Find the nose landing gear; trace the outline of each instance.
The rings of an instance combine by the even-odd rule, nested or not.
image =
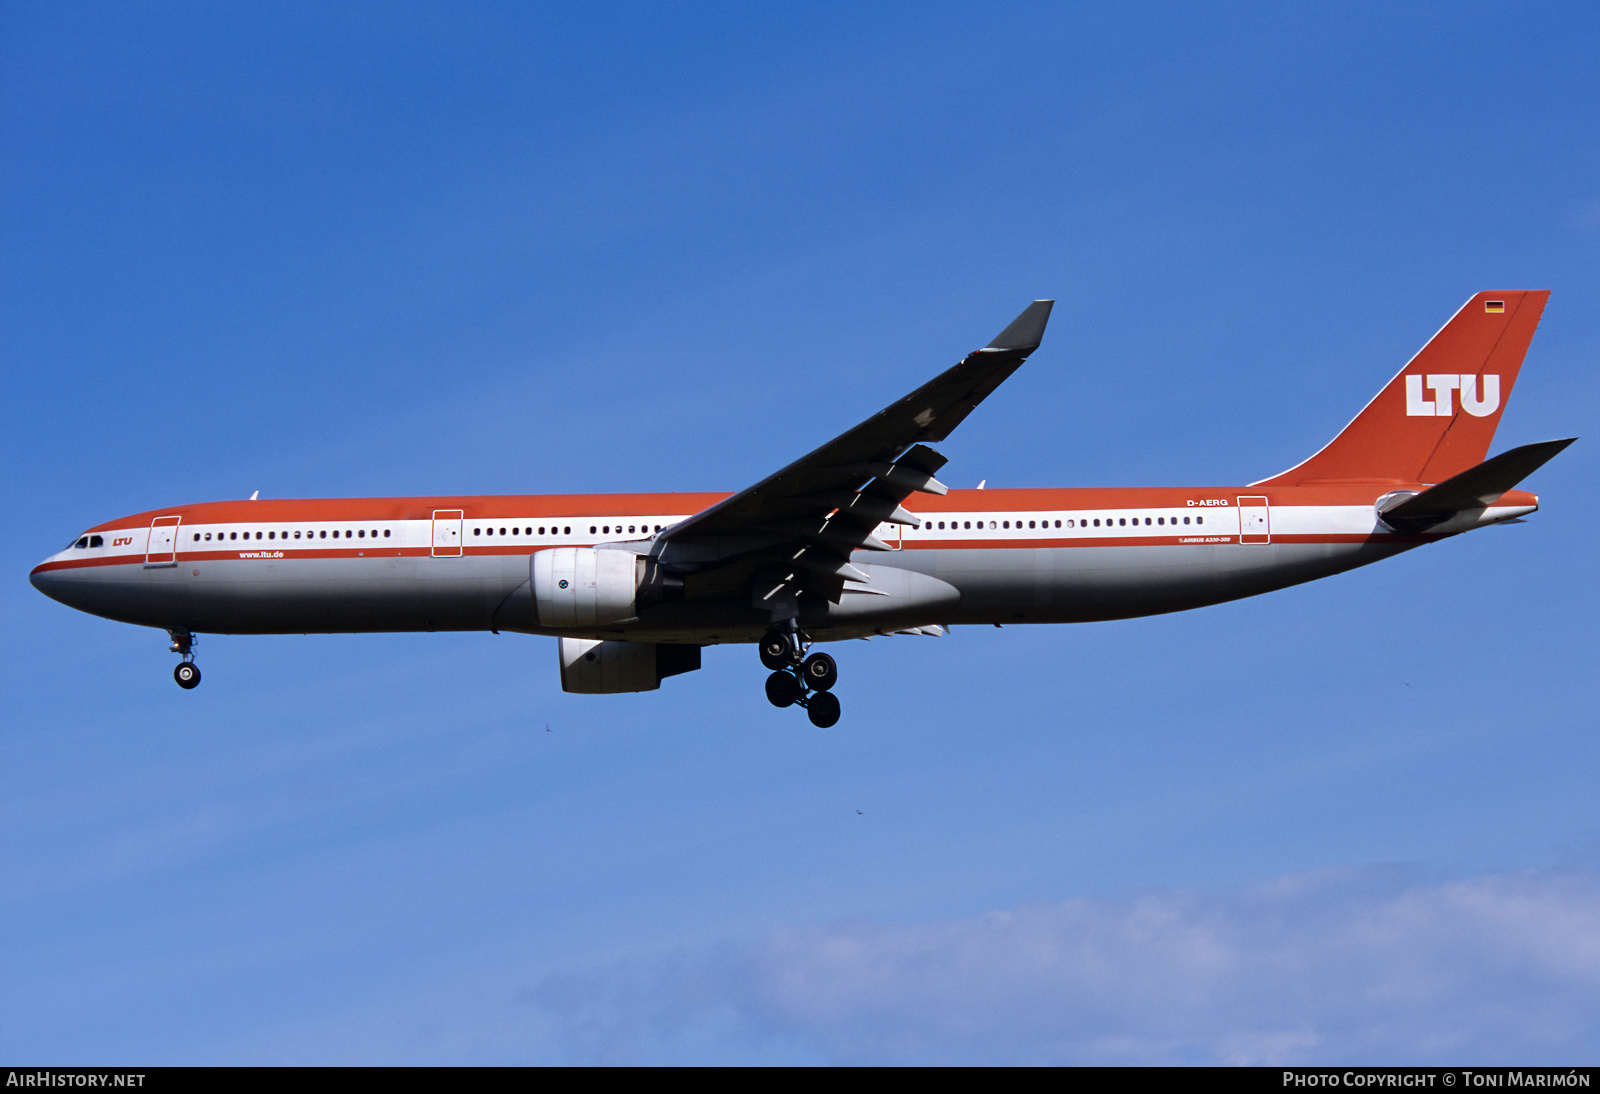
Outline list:
[[[804,654],[810,643],[801,632],[774,629],[761,640],[758,651],[763,665],[774,670],[767,680],[765,687],[767,698],[776,707],[796,705],[804,707],[812,724],[820,728],[829,728],[837,723],[841,714],[840,701],[830,692],[839,677],[836,662],[827,653]]]
[[[174,669],[174,678],[178,685],[186,690],[191,690],[199,685],[201,678],[200,671],[193,661],[194,635],[187,631],[172,630],[168,632],[172,639],[170,651],[181,655],[183,661]]]

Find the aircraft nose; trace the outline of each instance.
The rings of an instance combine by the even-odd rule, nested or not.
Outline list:
[[[30,582],[38,591],[51,598],[60,601],[64,585],[64,580],[53,571],[46,568],[45,564],[40,564],[30,574]]]

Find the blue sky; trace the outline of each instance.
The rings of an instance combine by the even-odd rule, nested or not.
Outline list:
[[[0,1055],[26,1063],[1007,1062],[1592,1062],[1600,1045],[1600,910],[1594,489],[1600,331],[1600,21],[1586,5],[868,6],[107,5],[0,7],[0,404],[7,510],[0,812]],[[1326,442],[1475,290],[1554,291],[1495,446],[1584,436],[1530,482],[1548,507],[1524,525],[1484,531],[1322,583],[1172,617],[1073,627],[985,629],[840,646],[845,721],[826,732],[766,705],[752,649],[711,649],[702,671],[633,697],[562,695],[551,640],[509,635],[203,637],[201,689],[176,689],[164,636],[71,612],[28,587],[26,571],[87,524],[166,504],[239,497],[738,489],[858,421],[987,340],[1033,297],[1059,299],[1044,348],[943,445],[952,486],[1239,484],[1283,470]]]

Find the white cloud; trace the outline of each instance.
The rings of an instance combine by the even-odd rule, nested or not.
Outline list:
[[[1205,1062],[1254,1064],[1355,1062],[1564,1063],[1593,1058],[1600,1034],[1600,876],[1588,872],[1494,875],[1440,884],[1403,884],[1391,872],[1346,870],[1294,876],[1217,899],[1168,890],[1119,901],[1081,900],[1028,906],[959,920],[916,924],[859,923],[780,928],[754,944],[687,956],[653,967],[633,965],[548,979],[529,994],[569,1055],[581,1059],[651,1059],[695,1045],[752,1051],[782,1047],[818,1060],[844,1062]]]

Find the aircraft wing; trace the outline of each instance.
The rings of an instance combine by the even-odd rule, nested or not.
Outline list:
[[[775,584],[792,590],[811,588],[837,601],[845,580],[862,577],[847,561],[853,549],[889,549],[870,534],[881,523],[919,524],[900,504],[914,490],[942,494],[947,490],[932,477],[947,460],[922,442],[943,440],[969,413],[1011,375],[1040,343],[1054,301],[1034,301],[987,346],[968,354],[961,362],[845,433],[752,486],[660,533],[652,553],[663,562],[699,569],[714,568],[736,558],[750,561],[741,574],[728,574],[700,595],[730,595],[754,576],[759,563],[766,562],[787,573],[773,576]]]

